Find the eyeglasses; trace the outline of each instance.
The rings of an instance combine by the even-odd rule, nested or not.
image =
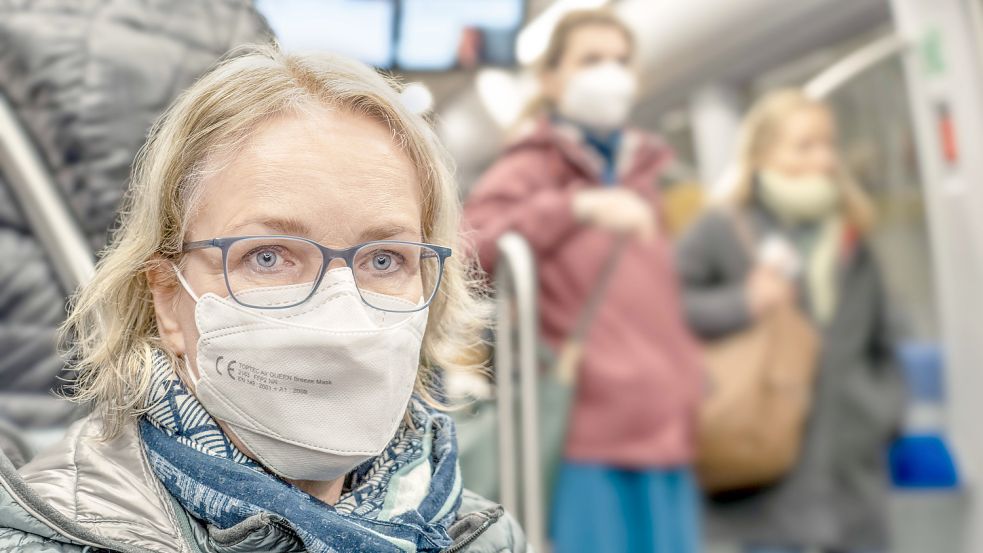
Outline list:
[[[389,240],[367,242],[339,251],[301,237],[272,235],[228,237],[184,243],[182,252],[211,248],[221,248],[225,282],[231,299],[246,307],[261,309],[282,309],[302,304],[314,296],[333,259],[342,259],[353,273],[356,286],[363,302],[376,309],[392,312],[412,312],[424,309],[432,302],[441,281],[445,260],[453,254],[450,248],[421,243]]]

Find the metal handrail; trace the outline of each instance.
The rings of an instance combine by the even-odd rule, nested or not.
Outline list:
[[[82,284],[88,281],[94,273],[94,260],[90,246],[34,145],[18,121],[9,102],[0,93],[0,168],[29,224],[48,256],[59,280],[66,293],[71,294]]]
[[[804,85],[803,89],[808,96],[818,99],[825,99],[863,73],[891,57],[904,51],[908,43],[898,35],[888,34],[875,40],[850,53],[822,71],[811,79]]]
[[[535,551],[545,551],[545,529],[542,502],[543,491],[541,470],[537,382],[538,376],[537,353],[538,313],[536,268],[533,253],[527,241],[517,233],[508,233],[499,238],[497,245],[499,257],[495,275],[497,313],[495,366],[498,410],[499,464],[502,505],[513,513],[520,513],[528,540]],[[514,412],[514,379],[518,371],[520,389],[521,459],[522,492],[520,504],[515,452],[516,442]],[[514,350],[513,333],[517,336],[518,351]]]

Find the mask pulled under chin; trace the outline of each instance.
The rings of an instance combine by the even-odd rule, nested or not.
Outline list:
[[[796,177],[789,177],[773,171],[762,171],[759,176],[762,201],[782,219],[792,222],[812,222],[828,216],[838,208],[841,197],[839,188],[831,177],[823,174],[815,174]]]
[[[199,333],[196,360],[200,375],[195,383],[196,396],[205,409],[228,428],[260,463],[281,477],[293,480],[334,480],[381,452],[397,431],[413,391],[428,309],[410,313],[381,312],[366,305],[361,299],[349,268],[330,270],[316,295],[303,304],[286,309],[258,310],[244,307],[231,300],[210,293],[196,299],[195,318]],[[281,292],[275,287],[257,292],[274,296]],[[402,307],[414,304],[397,298],[389,299]]]
[[[560,99],[557,108],[560,115],[595,132],[608,133],[623,127],[626,122],[634,100],[637,88],[637,81],[634,75],[622,65],[614,62],[610,62],[596,65],[580,70],[571,77]]]

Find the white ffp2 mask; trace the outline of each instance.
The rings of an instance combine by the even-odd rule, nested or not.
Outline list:
[[[569,80],[557,106],[560,115],[595,132],[605,133],[614,131],[624,126],[635,98],[637,83],[635,76],[621,64],[614,62],[607,62],[579,70]]]
[[[365,305],[360,296],[349,268],[329,270],[315,295],[303,304],[284,309],[258,310],[241,306],[233,300],[209,292],[198,298],[178,271],[178,279],[196,301],[195,318],[199,334],[196,357],[199,376],[195,384],[195,396],[209,412],[239,438],[255,459],[281,477],[297,480],[334,480],[383,450],[396,433],[414,388],[428,309],[407,313],[384,312]],[[391,302],[394,308],[405,309],[414,303],[387,296],[377,296],[373,303]],[[266,296],[290,295],[284,286],[247,292]]]
[[[761,197],[763,202],[783,219],[797,223],[815,221],[827,216],[836,209],[840,201],[839,189],[832,178],[823,174],[815,174],[796,177],[790,177],[774,171],[761,171],[759,176],[761,185]]]

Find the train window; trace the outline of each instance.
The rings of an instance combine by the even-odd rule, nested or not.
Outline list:
[[[855,176],[872,194],[878,209],[880,223],[874,240],[892,296],[902,308],[901,314],[911,337],[937,339],[939,334],[934,299],[928,227],[908,95],[901,63],[895,59],[875,68],[832,96],[830,101],[838,117],[845,161]]]
[[[464,2],[457,0],[255,0],[256,9],[265,17],[285,48],[292,50],[323,50],[345,54],[380,68],[413,71],[446,71],[461,68],[469,69],[485,65],[510,66],[515,63],[514,41],[526,13],[525,0],[471,0]]]

